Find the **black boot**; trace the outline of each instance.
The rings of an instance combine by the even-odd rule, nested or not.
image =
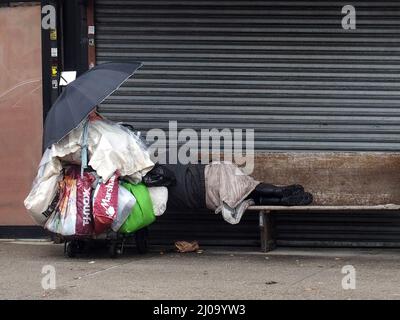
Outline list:
[[[295,194],[304,192],[304,188],[300,185],[294,184],[295,185],[283,186],[282,187],[273,185],[272,184],[260,183],[261,184],[257,185],[254,191],[260,195],[261,197],[265,197],[280,198],[288,197]]]
[[[256,205],[266,205],[277,206],[282,205],[281,202],[281,198],[277,198],[269,197],[260,196],[257,200],[255,200]]]
[[[301,192],[303,193],[299,193],[289,196],[290,197],[285,197],[281,199],[281,205],[286,206],[305,206],[311,204],[313,201],[313,195],[307,192]]]

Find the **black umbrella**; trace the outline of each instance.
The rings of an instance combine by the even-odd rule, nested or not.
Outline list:
[[[79,77],[74,81],[65,87],[65,89],[55,102],[48,113],[45,121],[44,132],[44,148],[48,148],[54,143],[58,142],[81,123],[91,112],[97,105],[101,103],[116,90],[130,77],[132,76],[137,69],[141,67],[141,63],[135,62],[133,63],[107,63],[96,66]]]

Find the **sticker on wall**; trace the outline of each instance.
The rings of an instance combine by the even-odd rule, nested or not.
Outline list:
[[[94,35],[95,33],[95,26],[88,26],[88,34],[90,35]]]
[[[50,29],[50,40],[54,41],[57,40],[57,33],[56,29],[52,29],[51,31]]]
[[[57,89],[58,87],[58,81],[56,80],[52,80],[52,87],[53,89]]]
[[[77,72],[75,71],[61,71],[60,80],[59,85],[61,86],[65,86],[72,82],[76,79]]]
[[[55,77],[56,77],[58,73],[58,69],[57,66],[52,66],[52,76]]]
[[[56,48],[51,48],[51,57],[57,57],[58,55],[58,49]]]

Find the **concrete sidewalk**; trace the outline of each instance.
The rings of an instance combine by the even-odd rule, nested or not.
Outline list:
[[[388,249],[280,249],[268,254],[262,254],[254,251],[210,248],[205,248],[203,253],[180,254],[161,248],[153,248],[149,254],[143,256],[136,254],[134,250],[129,250],[121,257],[115,260],[108,258],[105,252],[99,251],[73,259],[65,258],[63,254],[63,246],[44,242],[1,241],[0,246],[0,299],[7,299],[400,299],[400,250]],[[56,290],[45,290],[40,285],[44,275],[41,272],[44,265],[53,265],[56,271]],[[343,290],[342,285],[342,268],[347,265],[352,265],[356,272],[356,290]]]

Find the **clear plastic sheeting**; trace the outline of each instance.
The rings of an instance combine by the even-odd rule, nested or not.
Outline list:
[[[47,221],[45,225],[45,228],[53,233],[60,234],[64,236],[71,236],[76,234],[77,209],[76,205],[77,187],[77,180],[72,176],[65,176],[61,183],[60,192],[61,195],[59,200],[58,209],[51,216]]]
[[[89,123],[89,137],[88,142],[90,159],[89,164],[97,173],[101,177],[106,181],[118,170],[121,176],[127,177],[134,183],[139,183],[145,174],[152,169],[154,165],[146,148],[138,137],[134,133],[123,127],[108,121],[95,121]]]
[[[136,203],[136,199],[133,194],[121,185],[119,186],[118,195],[118,210],[117,215],[113,222],[111,226],[111,229],[117,233],[120,228],[125,222],[129,215],[131,214],[132,210]]]
[[[126,177],[133,183],[138,183],[142,180],[143,176],[153,168],[154,164],[151,159],[146,147],[140,139],[134,133],[122,126],[107,120],[97,120],[89,122],[88,135],[89,166],[91,166],[105,182],[118,170],[122,176]],[[53,145],[52,149],[54,156],[61,158],[68,158],[73,154],[81,150],[83,127],[83,123],[58,143]]]

